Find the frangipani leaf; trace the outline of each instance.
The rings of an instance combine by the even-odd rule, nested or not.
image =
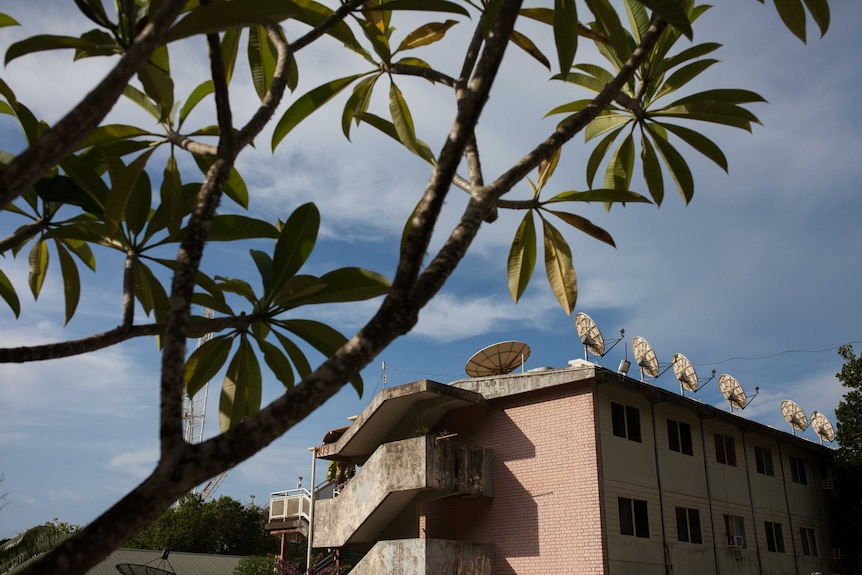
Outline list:
[[[47,271],[49,263],[49,255],[47,243],[44,240],[40,239],[33,244],[29,254],[29,265],[30,269],[29,273],[28,282],[32,293],[35,299],[37,299],[41,291]]]
[[[508,285],[513,301],[517,303],[528,285],[535,267],[536,259],[536,236],[532,210],[528,210],[517,230],[510,249],[507,268],[508,272]]]
[[[340,332],[322,323],[310,320],[293,319],[278,322],[281,326],[298,336],[311,345],[326,357],[332,356],[347,340]],[[358,373],[350,380],[360,397],[363,391],[363,382]]]
[[[319,278],[325,286],[314,294],[295,299],[286,307],[293,308],[304,305],[361,301],[384,295],[389,291],[391,284],[385,277],[372,271],[356,267],[345,267],[328,272]]]
[[[0,268],[0,295],[11,309],[15,315],[17,319],[20,314],[20,302],[14,287],[4,272]]]
[[[286,391],[294,387],[294,373],[290,362],[283,352],[276,346],[266,340],[258,339],[257,343],[263,354],[266,363],[278,380],[282,383]]]
[[[592,237],[610,245],[616,247],[615,243],[611,235],[604,229],[594,224],[589,220],[581,216],[572,213],[547,210],[548,212],[553,214],[561,219],[565,222]]]
[[[510,37],[510,41],[522,49],[548,69],[550,72],[551,68],[550,62],[548,59],[535,44],[534,42],[527,37],[516,30],[513,30]]]
[[[186,361],[185,366],[183,384],[187,394],[191,399],[203,388],[206,383],[213,379],[226,361],[232,347],[234,336],[228,334],[213,337],[195,349]]]
[[[565,80],[573,64],[577,49],[578,37],[578,23],[577,8],[575,0],[554,0],[554,18],[553,22],[554,36],[560,69],[560,73]]]
[[[242,335],[238,349],[228,367],[222,387],[220,398],[219,420],[221,431],[225,432],[234,427],[247,417],[259,411],[262,393],[262,381],[259,363],[248,341],[247,336]]]
[[[571,314],[575,307],[578,293],[577,279],[573,265],[570,248],[561,233],[542,217],[544,236],[544,254],[546,271],[549,283],[555,296],[567,314]]]
[[[266,221],[238,214],[218,214],[213,217],[208,236],[208,241],[231,241],[245,239],[269,238],[274,239],[279,237],[279,232],[273,225]]]
[[[629,190],[605,189],[595,189],[586,191],[575,191],[575,190],[563,192],[543,202],[543,205],[552,203],[571,202],[592,202],[615,203],[651,203],[650,200],[641,195]]]
[[[273,268],[275,276],[273,284],[273,291],[278,292],[287,280],[296,274],[310,255],[316,242],[320,221],[320,214],[315,204],[309,202],[298,207],[289,217],[284,225],[276,242],[273,258]]]
[[[65,321],[64,325],[68,324],[71,319],[74,315],[80,299],[80,281],[77,266],[69,253],[60,240],[55,240],[55,246],[58,253],[62,276],[64,292],[65,312]]]
[[[430,22],[419,27],[408,34],[397,48],[396,52],[412,49],[434,43],[442,39],[445,35],[449,28],[459,23],[454,20],[447,20],[444,22]]]

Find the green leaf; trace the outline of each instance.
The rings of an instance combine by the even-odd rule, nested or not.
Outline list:
[[[9,306],[17,319],[20,315],[20,302],[14,287],[4,272],[0,268],[0,295]]]
[[[552,115],[564,113],[571,114],[576,113],[581,111],[592,103],[592,99],[584,99],[571,102],[555,107],[544,116],[547,117]],[[567,120],[563,120],[564,123]]]
[[[221,390],[219,419],[221,432],[225,432],[234,427],[247,417],[259,411],[260,407],[262,390],[262,381],[259,363],[245,335],[243,335],[238,349],[228,367]]]
[[[19,26],[20,24],[15,19],[8,15],[0,12],[0,28],[4,27],[13,26]]]
[[[128,139],[144,136],[156,136],[150,132],[135,126],[116,124],[100,126],[91,132],[83,142],[81,142],[74,150],[78,150],[119,140]]]
[[[279,231],[267,221],[236,214],[220,214],[213,217],[208,236],[208,241],[229,241],[250,239],[267,238],[275,239],[279,237]]]
[[[827,32],[830,22],[830,12],[827,0],[805,0],[805,4],[819,28],[821,33],[821,38]]]
[[[41,291],[47,271],[49,263],[49,254],[47,244],[43,239],[39,239],[33,245],[29,254],[29,266],[30,268],[28,282],[32,293],[35,299],[37,299]]]
[[[551,67],[549,60],[547,58],[535,44],[534,42],[524,35],[517,31],[513,30],[510,37],[510,41],[523,50],[538,61],[550,71]]]
[[[586,0],[586,4],[595,17],[599,29],[609,40],[609,45],[598,44],[599,49],[606,49],[610,48],[613,55],[620,63],[627,60],[632,50],[629,37],[622,25],[619,19],[618,13],[608,0]]]
[[[694,191],[694,184],[691,172],[683,157],[679,153],[667,140],[666,134],[661,126],[653,125],[649,125],[647,129],[679,190],[686,204],[691,201]]]
[[[272,260],[268,254],[260,250],[250,249],[250,254],[258,270],[261,277],[264,294],[264,299],[271,297],[271,293],[273,288],[273,271]]]
[[[718,43],[702,43],[688,48],[670,57],[662,59],[656,63],[650,62],[649,69],[650,86],[651,90],[648,90],[648,95],[651,100],[654,92],[660,85],[659,79],[665,72],[690,60],[701,57],[714,51],[722,46]]]
[[[578,37],[578,18],[575,0],[554,0],[554,35],[561,75],[565,80],[574,61],[577,49]]]
[[[592,202],[615,203],[651,203],[648,199],[641,195],[628,190],[602,189],[595,189],[587,191],[575,191],[575,190],[563,192],[542,203],[543,205],[552,203],[571,202]]]
[[[607,167],[604,185],[606,188],[627,190],[629,189],[634,166],[634,144],[631,132],[623,141],[611,158]]]
[[[668,77],[655,97],[656,100],[666,95],[675,91],[686,84],[718,61],[714,59],[703,59],[691,63],[679,69]]]
[[[147,95],[131,85],[126,85],[123,91],[123,95],[138,105],[146,111],[158,121],[161,121],[161,110]]]
[[[179,127],[181,127],[188,115],[200,102],[204,98],[214,92],[212,80],[206,80],[197,86],[190,94],[188,98],[181,108],[179,118]]]
[[[208,293],[197,292],[192,295],[192,303],[195,305],[228,315],[235,315],[232,309],[224,300],[224,296],[220,294],[221,298],[212,295]]]
[[[234,336],[229,334],[213,337],[196,348],[185,362],[183,385],[189,398],[192,398],[215,376],[225,363],[232,347]]]
[[[285,389],[289,390],[293,388],[295,383],[293,370],[290,362],[281,350],[276,346],[262,339],[258,339],[257,343],[263,354],[266,363],[279,381],[281,381]]]
[[[288,309],[306,305],[361,301],[387,294],[391,285],[385,277],[372,271],[356,267],[344,267],[329,272],[318,278],[324,283],[324,287],[314,294],[296,299],[289,303]]]
[[[555,296],[567,314],[571,314],[575,307],[578,293],[577,279],[572,262],[571,252],[567,243],[558,230],[542,217],[544,237],[544,248],[545,266],[549,283]]]
[[[376,128],[393,139],[399,142],[401,141],[397,135],[395,127],[392,123],[385,119],[370,113],[363,113],[361,114],[356,114],[356,120],[367,123]],[[432,165],[436,164],[436,160],[430,148],[421,139],[416,139],[417,149],[411,151]]]
[[[612,246],[616,247],[615,243],[611,235],[604,229],[594,224],[589,220],[581,216],[572,213],[547,210],[548,212],[553,214],[575,228],[596,239]]]
[[[77,267],[72,257],[64,247],[61,241],[55,239],[55,245],[58,253],[63,281],[65,304],[65,325],[69,322],[74,315],[80,298],[80,280]]]
[[[320,214],[315,204],[309,202],[298,207],[289,217],[284,225],[276,242],[273,258],[273,267],[276,275],[273,284],[273,291],[279,291],[286,281],[298,271],[309,257],[315,245],[320,223]]]
[[[623,129],[623,125],[609,134],[599,142],[591,154],[587,166],[587,178],[588,186],[591,187],[596,173],[608,149],[615,139]]]
[[[676,135],[699,152],[714,162],[726,172],[728,171],[728,167],[727,158],[719,147],[710,139],[696,131],[678,125],[661,123],[660,125],[668,131]]]
[[[348,341],[340,332],[322,323],[310,320],[293,319],[279,322],[281,326],[303,339],[326,357],[331,356]],[[363,391],[363,383],[360,375],[357,374],[350,380],[360,397]]]
[[[198,6],[187,12],[185,17],[174,25],[166,36],[165,41],[170,42],[195,35],[212,33],[216,33],[259,25],[276,24],[288,18],[300,16],[300,9],[296,2],[286,2],[275,0],[234,0],[230,2],[223,2]]]
[[[456,20],[447,20],[444,22],[432,22],[422,25],[411,32],[403,39],[396,52],[412,49],[434,43],[442,39],[450,28],[458,23]]]
[[[300,379],[304,378],[312,372],[311,367],[307,359],[299,347],[284,335],[274,330],[272,332],[278,340],[282,347],[288,355],[295,368]]]
[[[215,278],[218,288],[222,291],[233,293],[242,296],[253,305],[257,303],[258,299],[254,292],[253,288],[246,282],[242,280],[234,278],[228,278],[216,275]]]
[[[272,140],[272,146],[273,152],[286,135],[295,128],[299,123],[321,107],[357,79],[367,74],[359,74],[334,80],[317,87],[295,100],[282,116],[274,130]]]
[[[806,42],[806,15],[802,0],[774,0],[775,6],[781,18],[794,35],[804,42]]]
[[[231,167],[230,173],[224,187],[225,194],[244,209],[248,208],[249,195],[247,187],[241,176],[235,167]],[[214,161],[214,158],[193,154],[196,163],[203,174],[207,174]]]
[[[421,11],[444,12],[452,13],[470,17],[470,13],[465,8],[458,4],[445,0],[392,0],[387,2],[383,2],[376,6],[367,6],[365,10],[370,11],[378,10],[389,11],[404,10],[411,11]]]
[[[664,186],[662,172],[658,157],[653,146],[646,135],[643,135],[641,140],[642,150],[641,154],[643,174],[645,182],[652,198],[658,207],[661,205],[664,195]]]
[[[94,272],[96,269],[96,261],[93,253],[90,247],[86,242],[78,240],[64,238],[63,241],[64,245],[84,264]]]
[[[107,235],[113,236],[116,232],[127,211],[127,207],[147,162],[155,149],[155,147],[137,157],[130,165],[126,166],[116,174],[112,174],[112,187],[105,204],[105,221],[107,228]],[[149,204],[146,208],[148,213]]]
[[[531,278],[536,262],[536,234],[532,210],[528,210],[518,228],[509,251],[507,267],[509,293],[516,304],[523,294]]]
[[[536,186],[538,193],[542,190],[547,182],[553,174],[558,164],[561,154],[562,148],[557,148],[550,158],[541,162],[539,166],[539,174]]]
[[[632,31],[636,43],[640,44],[643,37],[648,31],[650,24],[650,18],[642,3],[637,0],[626,0],[625,3],[626,12],[629,20],[631,32]]]
[[[269,90],[274,76],[276,61],[275,49],[267,36],[266,30],[262,25],[249,28],[249,38],[247,52],[253,84],[260,100],[263,101]]]
[[[140,287],[141,293],[146,295],[150,302],[150,306],[153,312],[154,317],[157,323],[163,323],[167,321],[169,302],[167,294],[163,286],[153,273],[149,267],[139,260],[135,268],[138,273],[136,283],[136,295],[138,295],[137,288]],[[143,300],[139,297],[139,301],[143,304]],[[150,313],[148,309],[147,316]]]
[[[531,8],[521,8],[519,11],[519,15],[535,20],[539,22],[553,26],[554,20],[554,10],[549,8],[539,7],[533,7]]]
[[[418,145],[414,126],[411,114],[408,106],[400,90],[393,81],[390,85],[390,98],[389,107],[394,126],[400,142],[412,152],[418,155]]]
[[[634,117],[630,115],[611,112],[606,111],[595,118],[588,124],[584,131],[585,137],[585,142],[603,134],[616,128],[624,126],[629,123],[634,121]]]
[[[682,98],[674,102],[671,106],[678,106],[690,103],[703,103],[705,104],[713,102],[727,104],[743,104],[748,103],[767,102],[764,98],[755,92],[739,89],[714,89],[696,93]]]
[[[151,212],[152,192],[151,184],[149,176],[147,172],[143,171],[135,183],[133,190],[126,207],[125,219],[130,233],[137,237],[140,234],[146,224]]]
[[[751,123],[760,123],[757,117],[749,111],[739,106],[712,101],[710,102],[691,102],[680,105],[672,105],[649,114],[650,118],[663,117],[672,117],[709,122],[723,125],[727,125],[751,131]]]
[[[350,137],[351,122],[359,115],[367,111],[375,83],[379,79],[381,74],[377,74],[360,80],[354,87],[353,92],[345,104],[342,116],[342,129],[345,136],[349,141]],[[356,119],[357,124],[360,122]]]
[[[286,280],[273,296],[272,300],[275,305],[282,309],[289,309],[295,307],[294,301],[317,293],[324,289],[326,285],[322,280],[314,276],[308,275],[294,275]]]
[[[642,4],[667,21],[670,25],[690,39],[693,37],[693,32],[691,27],[691,23],[684,7],[685,3],[674,0],[637,0]]]
[[[7,65],[13,60],[19,57],[32,53],[42,51],[64,49],[73,49],[94,47],[92,41],[80,38],[68,36],[50,35],[37,35],[14,43],[10,45],[6,52],[5,63]]]

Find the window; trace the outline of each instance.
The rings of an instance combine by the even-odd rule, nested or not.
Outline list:
[[[720,463],[736,467],[737,465],[735,450],[735,440],[731,437],[715,433],[714,436],[715,442],[716,460]]]
[[[645,538],[649,538],[649,527],[647,507],[647,502],[645,501],[619,497],[619,503],[620,525],[620,533],[623,535],[630,535]]]
[[[818,557],[818,552],[815,533],[815,529],[803,527],[800,530],[800,536],[802,544],[802,555]]]
[[[757,473],[775,477],[772,454],[771,450],[767,448],[754,445],[754,449]]]
[[[678,536],[678,540],[682,542],[687,542],[701,544],[702,540],[700,525],[699,512],[697,509],[692,509],[676,507],[676,517]]]
[[[768,551],[774,552],[785,553],[782,524],[767,521],[765,523],[767,546]]]
[[[641,442],[641,437],[639,411],[637,408],[614,402],[611,402],[613,434],[637,442]]]
[[[729,547],[747,548],[743,516],[735,516],[724,514],[724,520],[726,541]]]
[[[673,451],[688,455],[693,455],[691,428],[690,424],[668,419],[667,424],[669,448]]]
[[[803,485],[807,485],[807,479],[804,461],[793,456],[789,456],[789,460],[791,473],[791,478],[793,482],[802,484]]]

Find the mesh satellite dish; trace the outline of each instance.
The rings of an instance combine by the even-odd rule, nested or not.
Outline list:
[[[734,407],[742,411],[756,396],[759,392],[759,387],[755,387],[755,395],[750,398],[747,397],[743,389],[736,379],[726,373],[719,377],[719,387],[722,394],[728,402],[730,406],[730,411],[733,412]]]
[[[649,343],[643,338],[639,336],[635,336],[632,341],[632,346],[636,361],[641,370],[641,381],[644,381],[644,373],[654,378],[658,377],[659,373],[659,364],[655,353]]]
[[[588,360],[588,352],[598,357],[602,357],[617,345],[624,338],[624,329],[620,330],[621,337],[613,342],[611,346],[606,349],[604,339],[596,323],[585,313],[580,312],[575,315],[574,321],[576,329],[580,339],[584,346],[585,350],[584,359]]]
[[[491,345],[475,353],[468,361],[465,367],[466,373],[471,377],[482,377],[508,374],[519,366],[523,367],[524,363],[530,354],[530,348],[526,343],[515,341],[507,341]]]
[[[160,557],[145,564],[120,563],[115,565],[116,570],[122,575],[176,575],[172,565],[168,559],[171,550],[165,549]]]
[[[810,424],[811,426],[820,438],[821,446],[825,440],[827,442],[832,442],[835,438],[835,434],[834,429],[831,423],[821,412],[813,411]]]
[[[686,389],[695,394],[701,388],[714,379],[715,375],[714,368],[710,378],[700,385],[697,374],[693,365],[686,356],[680,353],[677,353],[672,356],[671,364],[675,375],[680,384],[681,395],[685,395],[684,390]]]
[[[804,412],[796,403],[791,400],[785,400],[781,402],[781,412],[785,419],[791,427],[794,436],[796,431],[805,431],[809,424],[808,418]]]

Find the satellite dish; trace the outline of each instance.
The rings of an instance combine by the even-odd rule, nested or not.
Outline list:
[[[787,422],[789,423],[793,430],[793,434],[795,435],[796,430],[805,431],[809,424],[808,419],[804,412],[796,403],[791,400],[785,400],[781,402],[781,412]]]
[[[471,377],[482,377],[508,374],[523,364],[530,354],[530,348],[526,343],[515,341],[507,341],[491,345],[475,353],[468,361],[465,367],[466,373]]]
[[[835,438],[835,434],[834,429],[831,423],[822,413],[816,411],[813,412],[810,424],[819,437],[820,437],[821,445],[825,439],[826,442],[832,442]]]
[[[649,343],[643,338],[639,336],[635,336],[632,341],[632,348],[638,365],[641,369],[641,380],[642,382],[644,373],[654,378],[658,377],[659,372],[659,364],[655,353]]]
[[[694,393],[698,390],[698,378],[695,369],[687,357],[680,353],[677,353],[672,356],[672,364],[674,373],[682,388],[684,388]]]
[[[116,570],[122,575],[176,575],[174,571],[163,569],[149,565],[137,564],[122,563],[115,566]]]
[[[734,407],[743,410],[759,392],[759,387],[755,387],[756,393],[751,399],[747,398],[743,389],[735,378],[727,374],[724,374],[719,377],[719,387],[722,394],[730,405],[730,411],[732,412]]]
[[[585,348],[585,360],[588,359],[587,355],[587,351],[596,356],[603,356],[605,353],[605,348],[604,339],[596,323],[585,313],[580,312],[575,315],[574,321],[577,332]]]

